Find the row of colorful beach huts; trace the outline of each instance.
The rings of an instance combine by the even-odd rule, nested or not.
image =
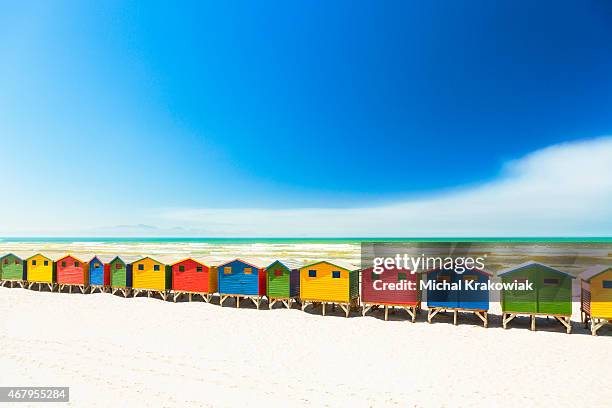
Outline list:
[[[305,265],[292,261],[276,261],[266,266],[259,265],[252,261],[237,259],[214,266],[204,260],[188,258],[167,265],[150,257],[137,259],[97,256],[85,260],[70,254],[55,260],[38,253],[24,260],[11,253],[0,258],[0,281],[2,285],[19,285],[24,288],[55,291],[108,292],[125,296],[144,294],[148,296],[157,295],[166,300],[171,297],[175,302],[182,296],[201,296],[207,303],[217,294],[221,306],[230,298],[234,298],[238,308],[241,300],[252,300],[259,310],[262,299],[267,299],[269,308],[278,302],[289,308],[300,302],[303,311],[310,304],[321,304],[323,316],[328,305],[341,307],[347,318],[352,309],[360,307],[363,315],[374,309],[383,308],[386,320],[389,310],[404,309],[414,323],[421,308],[420,281],[449,282],[476,282],[479,289],[473,289],[443,290],[427,288],[427,320],[431,323],[436,316],[451,313],[456,325],[458,312],[472,312],[487,328],[490,296],[488,284],[493,275],[485,270],[469,269],[459,273],[452,270],[433,269],[423,273],[413,273],[405,269],[383,269],[382,273],[375,272],[372,268],[360,269],[348,263],[321,261]],[[536,316],[554,317],[570,334],[572,309],[572,275],[541,263],[531,261],[496,273],[503,283],[532,282],[533,290],[507,289],[501,290],[502,324],[504,328],[517,316],[524,315],[531,317],[531,329],[535,330]],[[594,335],[604,325],[612,322],[612,266],[594,266],[579,275],[581,286],[581,319]]]

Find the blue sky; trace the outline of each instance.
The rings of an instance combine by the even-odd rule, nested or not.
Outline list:
[[[566,2],[391,2],[183,2],[171,5],[166,2],[46,2],[5,4],[0,15],[0,134],[3,152],[0,173],[7,190],[23,190],[22,199],[0,203],[0,235],[144,233],[198,235],[319,235],[312,225],[320,225],[321,235],[426,235],[431,234],[488,235],[611,235],[610,211],[583,203],[581,213],[556,211],[557,200],[546,200],[548,206],[523,206],[524,213],[559,213],[559,218],[513,230],[521,214],[509,225],[494,220],[501,203],[487,203],[493,222],[481,231],[466,212],[455,215],[467,221],[413,229],[414,219],[393,228],[337,220],[339,215],[372,208],[376,215],[355,215],[355,219],[396,216],[390,208],[448,198],[502,184],[512,177],[535,179],[542,171],[531,168],[530,158],[541,157],[559,191],[584,194],[584,186],[564,185],[577,170],[590,169],[584,177],[603,177],[589,198],[596,202],[610,198],[606,174],[612,155],[591,164],[590,155],[607,151],[612,123],[612,4],[604,1]],[[579,149],[587,163],[562,164],[550,153]],[[144,230],[116,226],[146,224],[156,228]],[[253,222],[253,217],[268,220],[265,225]]]

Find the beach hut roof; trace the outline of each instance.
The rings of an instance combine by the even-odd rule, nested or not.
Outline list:
[[[0,261],[1,260],[7,257],[12,256],[13,256],[21,260],[21,259],[23,259],[18,256],[12,253],[8,253],[0,257]]]
[[[359,269],[360,268],[356,265],[346,261],[319,261],[308,264],[307,264],[301,267],[301,269],[324,263],[344,269],[350,271],[354,271]]]
[[[210,266],[210,262],[211,261],[196,257],[188,257],[172,263],[171,266],[174,266],[183,262],[190,260],[194,261],[202,265],[206,266]]]
[[[117,259],[119,259],[127,265],[132,263],[138,260],[143,259],[143,255],[119,255],[115,256],[109,256],[110,260],[106,263],[111,263],[115,261]],[[102,261],[107,262],[105,261],[101,259]]]
[[[64,259],[71,257],[80,262],[85,263],[85,261],[84,261],[79,257],[71,254],[67,254],[67,255],[61,257],[57,259],[56,258],[56,262],[62,261]]]
[[[55,257],[48,256],[41,254],[43,253],[36,253],[26,258],[26,261],[28,261],[33,258],[39,256],[40,256],[48,260],[52,261],[56,261],[58,259]]]
[[[525,268],[533,266],[537,266],[551,270],[570,277],[573,279],[576,277],[568,273],[538,262],[531,260],[515,266],[502,270],[497,273],[497,276],[502,276],[506,274],[518,271]]]
[[[130,263],[135,263],[148,259],[157,263],[163,264],[163,262],[157,260],[149,256],[144,256],[146,257],[142,257],[138,258],[132,262]]]
[[[117,256],[109,255],[92,255],[94,256],[90,257],[88,262],[90,263],[95,259],[97,259],[104,264],[107,264],[113,261],[116,257]]]
[[[222,267],[228,264],[233,262],[238,261],[242,262],[254,268],[259,269],[262,267],[256,265],[262,265],[266,263],[259,259],[249,258],[237,258],[230,261],[225,262],[221,264],[217,265],[217,267]]]
[[[286,267],[287,269],[292,270],[299,269],[303,267],[304,265],[305,264],[296,260],[290,259],[288,260],[276,260],[266,267],[266,269],[270,268],[273,265],[278,262],[279,263]]]
[[[586,270],[579,275],[580,278],[585,281],[589,281],[600,274],[612,269],[612,265],[596,265]]]

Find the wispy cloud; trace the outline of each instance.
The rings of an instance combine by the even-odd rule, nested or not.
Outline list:
[[[142,236],[271,237],[275,236],[316,237],[337,236],[344,237],[493,236],[612,236],[612,136],[551,146],[506,164],[496,179],[491,182],[382,205],[340,208],[293,208],[277,209],[255,208],[145,208],[62,208],[63,205],[30,199],[16,205],[0,204],[0,235],[9,236]],[[457,166],[469,165],[469,160],[459,160]],[[472,160],[487,160],[482,155]]]
[[[404,236],[612,236],[612,136],[584,141],[555,145],[532,153],[520,159],[507,163],[498,179],[478,186],[380,206],[353,208],[223,209],[195,208],[180,208],[161,211],[159,215],[160,223],[185,226],[212,236]],[[458,165],[469,165],[469,161],[458,161]]]

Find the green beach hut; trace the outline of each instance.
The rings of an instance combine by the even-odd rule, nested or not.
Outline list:
[[[23,260],[19,257],[11,253],[0,258],[0,281],[4,286],[5,282],[10,284],[12,288],[14,282],[18,282],[21,285],[23,281]]]
[[[122,257],[116,256],[109,260],[104,260],[106,266],[109,270],[111,291],[112,294],[121,293],[125,297],[127,297],[131,290],[132,284],[132,277],[131,273],[132,263],[140,257]]]
[[[287,261],[280,261],[278,260],[266,267],[267,291],[268,304],[270,309],[277,302],[283,303],[287,308],[291,308],[292,302],[296,302],[299,295],[299,287],[300,281],[299,270],[303,265],[296,261],[291,260]]]
[[[518,286],[502,290],[502,311],[503,327],[507,329],[507,324],[518,315],[529,315],[531,319],[531,329],[535,331],[535,320],[537,315],[555,317],[566,329],[567,333],[571,333],[572,297],[572,281],[575,277],[567,273],[534,261],[530,261],[501,271],[497,275],[505,285],[525,283],[523,284],[531,284],[531,289],[524,289]]]

